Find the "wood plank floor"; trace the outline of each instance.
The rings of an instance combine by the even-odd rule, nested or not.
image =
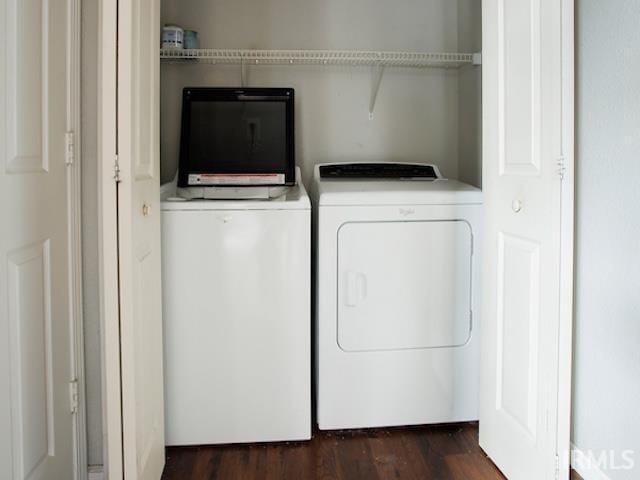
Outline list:
[[[478,446],[478,434],[477,423],[409,428],[382,429],[341,432],[315,432],[312,441],[271,444],[167,448],[167,460],[163,480],[237,479],[242,480],[275,479],[294,480],[315,479],[364,480],[387,479],[453,480],[501,480],[505,479]]]
[[[167,461],[162,480],[303,480],[307,479],[338,480],[412,479],[421,480],[505,480],[503,476],[478,446],[478,427],[476,423],[464,424],[335,432],[315,432],[312,441],[245,445],[186,447],[167,448]],[[571,480],[583,480],[572,470]]]

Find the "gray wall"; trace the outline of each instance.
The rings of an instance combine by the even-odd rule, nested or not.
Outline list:
[[[613,449],[617,466],[623,463],[621,455],[624,450],[635,450],[635,467],[633,471],[602,469],[613,480],[640,479],[640,211],[640,54],[640,2],[636,0],[577,0],[577,194],[574,381],[573,442],[582,452],[592,450],[596,456]]]
[[[97,151],[97,57],[98,15],[98,0],[89,0],[82,3],[82,176],[82,224],[83,246],[83,308],[85,331],[85,360],[86,382],[87,416],[88,460],[90,465],[102,465],[102,421],[99,312],[98,279],[98,225],[97,216],[98,210]]]

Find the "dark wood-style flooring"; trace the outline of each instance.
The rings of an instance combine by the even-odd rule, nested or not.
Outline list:
[[[504,480],[503,476],[478,446],[478,426],[474,423],[451,425],[330,432],[314,432],[313,440],[306,442],[289,442],[270,444],[186,447],[167,448],[167,461],[162,480],[268,480],[304,480],[308,479],[337,480],[415,479],[424,480]],[[572,476],[572,480],[580,480],[578,476]]]
[[[197,480],[219,479],[223,480],[286,479],[294,480],[317,479],[373,480],[378,479],[489,480],[500,480],[504,478],[478,446],[478,430],[476,424],[460,424],[455,425],[334,432],[315,432],[312,441],[270,444],[167,448],[167,460],[163,480]]]

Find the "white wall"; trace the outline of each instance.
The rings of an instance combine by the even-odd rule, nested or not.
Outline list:
[[[84,319],[87,422],[88,460],[90,465],[102,465],[102,418],[100,353],[101,349],[99,314],[98,268],[98,224],[97,137],[97,46],[98,24],[98,1],[90,1],[82,3],[82,103],[81,107],[82,123],[82,179],[83,291],[83,313]]]
[[[447,177],[458,178],[458,75],[456,71],[435,70],[389,69],[383,78],[373,120],[367,118],[371,86],[371,69],[366,67],[271,66],[249,68],[248,86],[290,86],[296,89],[296,137],[297,163],[302,166],[304,178],[308,180],[314,164],[327,161],[372,160],[426,161],[438,164]],[[458,48],[457,2],[449,0],[215,0],[163,0],[162,21],[198,31],[202,48],[348,49],[434,51],[456,52]],[[236,86],[240,84],[240,66],[166,66],[162,66],[162,137],[161,148],[163,181],[173,176],[177,166],[181,93],[183,86]]]
[[[640,216],[638,209],[640,202],[640,2],[636,0],[577,0],[577,185],[576,268],[573,442],[583,452],[593,451],[596,456],[613,451],[617,466],[624,463],[621,455],[624,450],[635,450],[635,470],[601,469],[612,480],[635,480],[640,478]]]

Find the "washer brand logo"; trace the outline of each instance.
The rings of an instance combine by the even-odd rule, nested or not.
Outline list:
[[[406,218],[406,216],[415,214],[415,210],[411,208],[400,208],[399,211],[400,215],[405,216]]]

